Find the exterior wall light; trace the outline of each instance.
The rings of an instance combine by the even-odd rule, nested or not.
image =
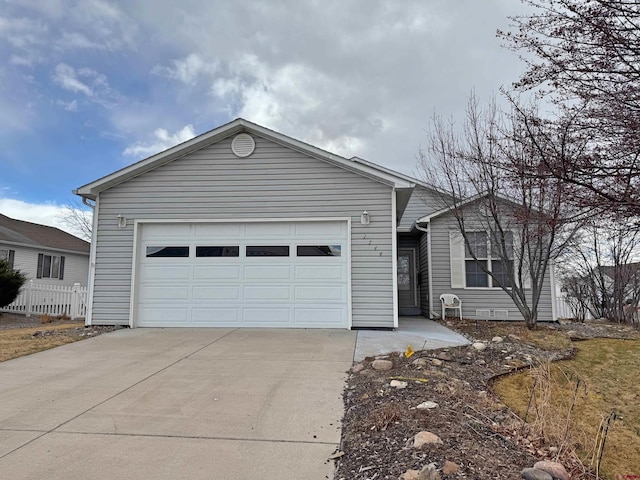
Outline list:
[[[368,212],[365,210],[364,210],[361,215],[361,224],[364,225],[369,225],[370,221],[370,217]]]
[[[121,214],[118,214],[117,217],[117,227],[120,228],[125,228],[127,224],[127,218]]]

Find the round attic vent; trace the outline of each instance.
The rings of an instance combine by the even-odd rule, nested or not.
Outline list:
[[[253,138],[249,135],[245,133],[240,133],[233,138],[232,145],[232,150],[235,155],[242,158],[250,156],[254,152],[255,148],[255,142]]]

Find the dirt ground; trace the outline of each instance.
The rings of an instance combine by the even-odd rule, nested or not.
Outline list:
[[[5,313],[0,313],[0,362],[45,350],[112,331],[121,327],[105,326],[99,326],[85,327],[83,321],[73,321],[62,318],[50,318],[43,324],[41,317],[36,315],[29,317]]]
[[[518,479],[523,468],[530,467],[538,460],[553,459],[554,453],[522,435],[522,420],[513,413],[492,393],[491,384],[498,377],[535,364],[538,360],[568,358],[574,353],[573,342],[592,337],[639,338],[639,333],[629,327],[595,322],[587,324],[556,324],[541,327],[535,332],[527,331],[522,324],[448,320],[445,325],[463,334],[473,342],[483,341],[485,350],[477,350],[472,346],[418,352],[409,358],[397,353],[384,358],[393,362],[393,368],[387,372],[372,369],[373,358],[368,358],[350,372],[344,395],[345,410],[341,450],[336,455],[337,479],[351,480],[398,479],[409,470],[419,470],[433,462],[443,479]],[[436,434],[442,442],[414,448],[413,437],[422,430]],[[574,479],[592,478],[581,465],[564,458],[565,466]],[[415,407],[428,401],[438,404],[434,408],[420,409]],[[391,380],[405,381],[406,388],[391,387]]]

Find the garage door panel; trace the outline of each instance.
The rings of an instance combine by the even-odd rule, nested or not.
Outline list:
[[[301,222],[294,225],[296,237],[324,238],[331,237],[341,238],[345,236],[346,223],[342,222],[322,223],[324,222]]]
[[[334,308],[330,308],[320,305],[314,305],[303,308],[298,307],[294,308],[294,324],[299,327],[306,328],[316,328],[320,326],[324,328],[343,328],[347,321],[346,312],[343,308],[338,307]]]
[[[348,328],[349,282],[348,273],[349,253],[347,221],[317,221],[311,222],[250,222],[163,224],[141,224],[138,249],[140,253],[136,267],[137,286],[134,325],[156,327],[224,327],[267,327]],[[189,257],[146,257],[146,246],[162,247],[180,246],[189,248]],[[330,247],[335,256],[327,255],[327,246],[339,245],[341,249]],[[269,253],[288,253],[288,256],[270,256]],[[202,249],[196,247],[228,247]],[[247,257],[247,247],[253,247]],[[278,250],[269,246],[286,247]]]
[[[166,238],[182,238],[191,236],[192,224],[186,223],[174,223],[170,224],[144,224],[144,234],[145,238],[153,238],[157,237]]]
[[[158,282],[164,280],[172,282],[179,281],[185,281],[189,280],[190,274],[190,268],[187,266],[174,265],[176,266],[167,265],[165,262],[163,265],[145,265],[140,269],[139,276],[140,282]]]
[[[291,288],[289,285],[277,286],[266,286],[263,285],[259,286],[247,286],[243,287],[243,299],[246,300],[253,301],[258,300],[267,302],[280,301],[288,301],[292,300],[291,295]]]
[[[207,285],[202,285],[193,287],[193,301],[210,300],[240,300],[240,286]]]
[[[139,289],[139,299],[141,303],[158,300],[177,301],[184,301],[189,300],[191,289],[187,286],[165,285],[146,285],[142,284]]]
[[[249,239],[258,238],[258,239],[267,238],[275,238],[289,237],[291,234],[292,225],[289,223],[284,223],[275,222],[271,223],[247,223],[245,226],[245,237]]]
[[[241,311],[237,308],[192,308],[192,322],[194,325],[213,326],[232,326],[240,324],[241,316]]]
[[[260,308],[243,308],[242,312],[243,316],[242,321],[243,325],[252,326],[261,326],[286,327],[290,325],[291,315],[291,307],[262,307]]]
[[[294,271],[294,281],[312,280],[346,282],[346,269],[344,264],[339,264],[337,265],[296,265]]]
[[[288,265],[249,265],[244,267],[244,280],[265,280],[269,281],[274,280],[291,280],[291,267]],[[253,258],[248,261],[258,261],[258,259]]]
[[[188,326],[190,313],[188,307],[176,308],[158,308],[141,306],[139,310],[139,326],[156,326],[160,327],[165,326]]]
[[[236,281],[240,280],[241,276],[241,268],[238,264],[237,266],[223,265],[208,264],[206,265],[197,265],[193,267],[193,276],[194,280],[202,280],[223,282]]]
[[[299,301],[322,301],[343,302],[345,301],[344,290],[341,286],[329,285],[315,285],[311,286],[294,286],[294,300]]]
[[[195,239],[224,238],[235,239],[240,238],[242,225],[240,224],[214,223],[216,224],[197,223],[199,224],[195,224]]]

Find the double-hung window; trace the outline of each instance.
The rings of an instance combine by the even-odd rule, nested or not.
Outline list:
[[[49,278],[62,280],[64,277],[65,257],[61,256],[42,254],[38,254],[37,274],[36,278]]]
[[[513,276],[514,262],[513,233],[509,231],[502,235],[498,232],[490,233],[486,231],[465,231],[466,243],[459,233],[453,233],[451,239],[451,262],[452,288],[492,288],[511,287],[511,280]]]
[[[14,258],[15,252],[14,250],[6,249],[0,249],[0,260],[4,260],[8,262],[9,268],[13,269],[14,267]]]

